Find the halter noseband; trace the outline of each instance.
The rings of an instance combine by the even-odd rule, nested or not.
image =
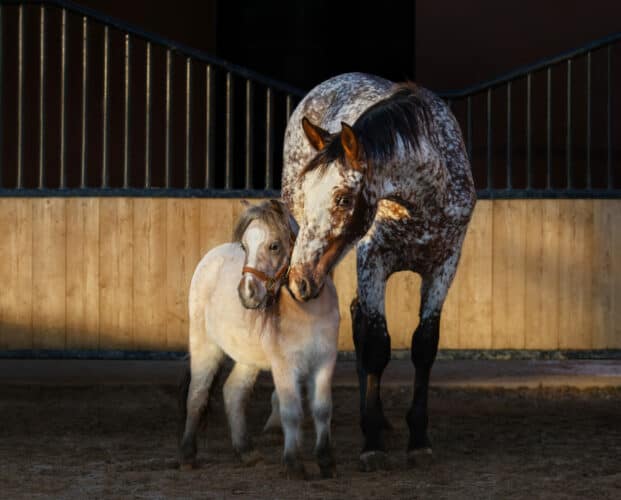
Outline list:
[[[288,270],[289,264],[289,259],[276,273],[273,277],[269,276],[264,272],[249,266],[244,266],[242,269],[242,274],[249,273],[253,275],[263,282],[269,295],[274,296],[278,289],[277,285],[279,284],[281,279],[285,276]]]

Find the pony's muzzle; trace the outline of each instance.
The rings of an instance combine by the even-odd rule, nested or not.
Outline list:
[[[250,275],[243,275],[238,286],[238,294],[243,306],[248,309],[258,309],[265,301],[267,293],[265,288],[261,282]]]

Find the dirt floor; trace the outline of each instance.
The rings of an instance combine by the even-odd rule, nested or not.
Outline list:
[[[357,460],[361,441],[357,417],[358,395],[354,388],[336,388],[333,432],[339,478],[321,481],[312,459],[312,425],[306,421],[305,454],[310,481],[291,481],[284,479],[280,465],[281,435],[258,433],[269,412],[269,388],[264,386],[256,390],[248,413],[255,440],[266,461],[249,469],[239,464],[231,449],[220,396],[215,400],[199,444],[199,469],[179,472],[176,459],[177,408],[173,386],[93,387],[89,388],[0,386],[0,496],[4,498],[249,498],[266,499],[295,498],[340,499],[363,498],[500,498],[621,498],[621,389],[577,390],[432,390],[430,396],[431,428],[435,459],[429,467],[407,468],[404,449],[408,431],[403,417],[410,398],[410,389],[390,388],[385,390],[384,407],[395,428],[387,437],[391,469],[372,473],[359,473]]]

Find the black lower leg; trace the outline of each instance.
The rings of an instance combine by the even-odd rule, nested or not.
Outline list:
[[[411,352],[411,357],[415,367],[415,378],[413,402],[406,418],[410,429],[410,436],[407,450],[430,448],[431,444],[427,432],[428,421],[427,406],[429,381],[431,369],[436,356],[438,346],[440,317],[436,316],[422,319],[413,336]]]
[[[390,338],[387,332],[385,317],[378,315],[370,315],[365,313],[355,298],[351,306],[352,320],[356,350],[357,366],[360,388],[360,404],[361,426],[365,441],[363,451],[384,450],[382,432],[386,422],[383,412],[380,394],[380,383],[382,374],[390,358]]]

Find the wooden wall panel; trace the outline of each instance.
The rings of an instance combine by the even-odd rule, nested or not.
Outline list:
[[[99,320],[100,328],[99,347],[103,349],[134,349],[132,316],[133,308],[133,281],[134,277],[133,242],[133,200],[129,198],[103,198],[99,200],[100,220],[100,240],[99,251],[100,273]]]
[[[32,254],[33,297],[32,308],[33,347],[41,349],[61,349],[66,348],[66,200],[59,198],[46,199],[42,198],[32,200],[33,231]]]
[[[187,292],[191,276],[201,256],[214,246],[230,240],[233,223],[243,207],[238,200],[212,199],[130,199],[126,198],[42,199],[0,199],[0,281],[0,349],[38,348],[71,349],[145,349],[184,350],[187,342]],[[621,200],[522,200],[518,201],[479,201],[465,241],[461,261],[443,311],[440,345],[444,348],[483,349],[498,348],[555,349],[621,349]],[[412,273],[397,273],[387,285],[387,319],[394,349],[408,349],[418,318],[420,278]],[[341,316],[339,348],[353,350],[349,306],[356,291],[355,252],[350,252],[335,270]]]
[[[132,317],[133,323],[132,333],[134,348],[145,349],[167,348],[167,282],[166,277],[167,255],[167,199],[149,199],[134,199],[133,208],[133,307]]]
[[[526,205],[526,233],[525,308],[524,312],[525,316],[524,326],[525,330],[525,349],[557,349],[559,339],[559,305],[558,301],[560,281],[559,264],[559,200],[530,200]]]
[[[32,294],[33,290],[32,275],[32,247],[33,243],[32,226],[32,201],[28,199],[0,199],[0,267],[0,349],[27,349],[33,347],[32,321]]]
[[[194,200],[180,199],[172,199],[167,201],[167,226],[166,291],[167,295],[166,342],[169,349],[174,350],[183,350],[187,348],[188,338],[188,306],[187,302],[190,283],[195,268],[201,257],[200,252],[200,207]]]
[[[67,339],[66,347],[70,349],[94,349],[99,348],[99,200],[95,198],[72,198],[66,200],[66,215],[67,219],[66,232],[66,324]]]
[[[492,221],[493,243],[492,273],[493,279],[492,288],[493,292],[492,317],[492,348],[499,349],[523,349],[525,345],[525,287],[527,204],[520,200],[499,200],[494,203]]]

